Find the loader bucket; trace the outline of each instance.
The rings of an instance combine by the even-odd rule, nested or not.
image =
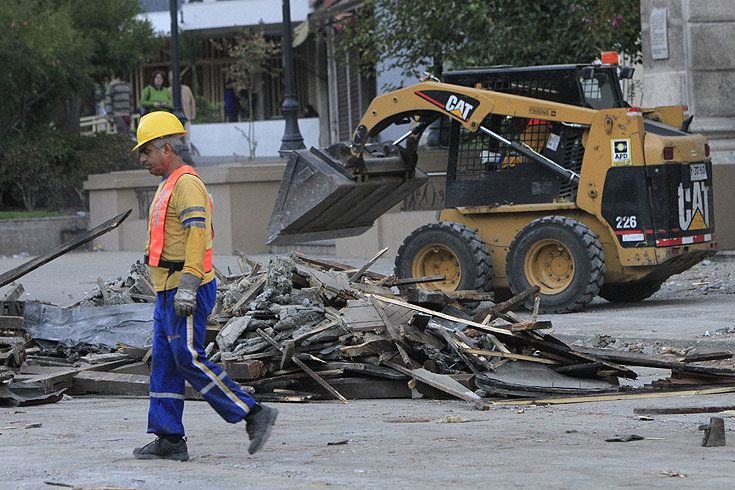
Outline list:
[[[369,229],[376,219],[413,192],[426,182],[427,176],[421,170],[408,171],[398,156],[366,160],[368,171],[366,175],[357,176],[336,157],[327,151],[313,148],[309,150],[294,150],[289,155],[287,165],[281,182],[268,228],[268,244],[282,245],[360,235]]]

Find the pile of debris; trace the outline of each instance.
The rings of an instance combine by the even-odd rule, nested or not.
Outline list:
[[[368,271],[380,254],[357,270],[344,265],[295,253],[273,257],[266,268],[241,254],[240,273],[225,275],[216,270],[219,285],[216,303],[208,322],[206,354],[262,401],[305,401],[330,397],[346,402],[350,398],[457,397],[486,409],[490,403],[561,403],[565,401],[603,400],[662,393],[684,394],[683,389],[711,392],[735,391],[735,370],[700,363],[732,357],[731,352],[683,356],[656,356],[602,349],[572,347],[542,331],[551,327],[549,321],[539,321],[535,311],[530,322],[523,322],[510,311],[540,293],[536,287],[502,303],[492,303],[490,294],[470,291],[441,292],[422,289],[415,284],[443,281],[443,275],[401,280]],[[150,354],[145,335],[129,335],[132,329],[149,335],[154,295],[145,267],[138,263],[132,266],[129,277],[110,282],[98,281],[98,290],[67,311],[75,311],[88,331],[101,317],[119,319],[124,311],[132,315],[117,331],[108,324],[92,334],[75,336],[76,345],[98,345],[102,349],[54,361],[49,355],[49,342],[62,343],[63,331],[50,340],[52,307],[27,304],[24,312],[3,312],[13,323],[18,341],[0,340],[0,357],[9,368],[0,372],[0,398],[16,403],[30,403],[57,398],[63,393],[147,394]],[[647,366],[671,369],[671,376],[651,386],[633,389],[620,383],[620,379],[636,379],[636,373],[627,366]],[[102,311],[115,308],[111,317]],[[191,389],[186,396],[199,398]],[[69,313],[67,329],[75,314]],[[524,400],[502,401],[515,396]]]

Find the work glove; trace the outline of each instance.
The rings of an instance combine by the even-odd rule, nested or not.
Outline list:
[[[196,296],[198,287],[201,283],[202,279],[190,273],[183,273],[180,280],[177,292],[174,297],[174,307],[176,315],[182,317],[187,317],[193,315],[196,307]]]

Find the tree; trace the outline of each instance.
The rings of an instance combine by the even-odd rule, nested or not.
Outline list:
[[[139,8],[137,0],[110,0],[103,2],[90,2],[83,0],[4,0],[0,5],[0,63],[4,67],[0,79],[0,90],[4,94],[0,102],[0,151],[9,138],[23,135],[26,131],[53,121],[57,107],[77,94],[91,93],[95,82],[101,84],[115,71],[128,69],[139,64],[156,39],[149,23],[135,20],[135,14]],[[78,113],[66,116],[78,118]]]
[[[233,59],[233,63],[225,69],[226,76],[235,95],[242,105],[247,103],[249,118],[249,122],[247,134],[241,131],[248,142],[251,161],[254,157],[257,144],[254,137],[254,94],[260,75],[264,73],[274,74],[278,71],[270,65],[269,61],[280,53],[279,43],[265,39],[262,25],[255,29],[241,28],[235,37],[234,41],[225,45],[225,49]]]
[[[638,58],[640,54],[640,0],[560,0],[553,2],[542,0],[425,0],[418,2],[399,0],[365,0],[355,17],[341,16],[340,26],[345,32],[339,49],[343,52],[359,53],[364,75],[370,76],[370,68],[381,62],[386,69],[399,68],[405,78],[416,78],[425,70],[439,77],[445,69],[497,64],[526,65],[591,62],[604,50],[618,49]]]

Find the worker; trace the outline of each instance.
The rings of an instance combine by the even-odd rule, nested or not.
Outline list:
[[[278,413],[276,409],[257,403],[219,367],[207,360],[203,347],[207,318],[216,300],[216,286],[212,263],[212,205],[204,184],[196,172],[181,159],[183,144],[181,137],[185,131],[179,119],[169,112],[157,111],[142,117],[137,130],[138,145],[133,149],[138,151],[141,164],[152,174],[162,178],[149,210],[145,261],[157,294],[154,315],[154,332],[150,381],[150,402],[147,432],[157,434],[157,440],[133,451],[135,458],[188,460],[188,453],[182,420],[185,380],[196,389],[223,419],[231,424],[245,419],[247,433],[250,439],[249,453],[253,454],[261,448],[268,438]]]

